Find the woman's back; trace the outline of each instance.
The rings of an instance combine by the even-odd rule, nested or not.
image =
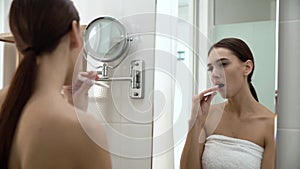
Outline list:
[[[83,168],[89,169],[98,168],[111,168],[111,163],[109,155],[106,145],[106,138],[101,123],[89,118],[85,112],[77,110],[62,97],[61,92],[64,86],[72,86],[71,93],[65,93],[69,101],[73,99],[74,93],[84,94],[83,100],[87,101],[87,92],[89,88],[86,82],[78,85],[79,86],[72,85],[72,77],[76,62],[83,47],[83,38],[80,29],[80,18],[77,10],[71,0],[13,0],[10,7],[9,18],[10,29],[14,37],[17,49],[24,56],[17,69],[11,82],[0,110],[0,169],[45,169],[56,168],[54,169]],[[84,130],[88,130],[93,135],[87,135]],[[98,142],[104,149],[97,145]],[[80,124],[84,123],[84,129]],[[80,123],[77,117],[80,116]],[[87,106],[85,101],[83,106]],[[81,110],[86,110],[82,106]]]
[[[92,141],[86,134],[80,125],[73,107],[65,103],[65,100],[60,96],[48,94],[41,97],[32,97],[25,107],[16,130],[12,146],[9,163],[9,169],[35,169],[60,168],[64,169],[71,168],[99,168],[100,166],[104,168],[110,168],[110,161],[108,153],[103,149]],[[93,126],[93,129],[97,129],[98,133],[104,137],[101,138],[106,139],[101,125],[97,125],[96,121],[91,121],[90,125]],[[77,112],[81,114],[85,112]]]

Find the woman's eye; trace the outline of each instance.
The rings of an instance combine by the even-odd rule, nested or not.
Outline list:
[[[224,62],[220,62],[219,65],[221,67],[223,67],[227,65],[229,63]]]

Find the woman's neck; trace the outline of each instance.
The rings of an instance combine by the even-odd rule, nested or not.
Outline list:
[[[253,109],[257,103],[257,102],[252,95],[248,87],[249,86],[246,86],[240,90],[236,95],[230,98],[228,98],[228,101],[226,105],[226,109],[231,113],[235,113],[239,116],[243,115],[245,113],[249,113],[253,112]]]
[[[64,84],[66,77],[69,64],[69,53],[68,42],[64,41],[61,41],[57,48],[52,52],[47,54],[45,54],[39,57],[37,61],[38,67],[34,92],[36,93],[41,92],[41,93],[48,92],[56,92],[60,93],[61,89]]]

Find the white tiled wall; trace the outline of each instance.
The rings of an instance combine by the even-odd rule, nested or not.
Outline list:
[[[300,70],[299,64],[300,60],[299,50],[300,38],[300,0],[281,0],[279,6],[280,17],[279,30],[279,78],[279,82],[278,87],[279,91],[278,98],[279,109],[278,116],[278,131],[277,154],[277,169],[300,169],[300,149],[299,151],[300,143],[300,122],[299,124],[300,116],[300,96],[298,90],[299,90],[300,80],[299,74]]]
[[[105,91],[107,89],[102,89],[105,94],[99,98],[91,98],[90,102],[89,111],[98,117],[101,116],[103,122],[108,124],[107,131],[108,143],[112,153],[113,169],[148,169],[152,168],[152,126],[153,104],[153,95],[154,65],[154,48],[155,38],[154,34],[155,28],[155,0],[112,0],[108,1],[102,0],[87,0],[83,1],[79,0],[73,0],[79,10],[81,18],[81,24],[87,24],[94,19],[100,16],[111,16],[121,21],[124,25],[129,35],[132,35],[133,41],[128,54],[124,61],[113,71],[109,72],[110,76],[117,77],[130,76],[130,61],[138,59],[144,60],[145,66],[145,95],[144,99],[131,99],[128,92],[130,83],[117,81],[108,83],[111,87]],[[97,93],[99,89],[95,87],[90,91]],[[89,64],[87,69],[93,69]]]

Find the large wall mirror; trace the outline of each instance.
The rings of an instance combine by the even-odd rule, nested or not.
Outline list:
[[[189,26],[197,27],[210,44],[216,42],[225,37],[235,37],[243,39],[249,46],[254,54],[255,62],[255,69],[253,79],[253,84],[257,92],[260,102],[275,113],[276,111],[276,104],[275,95],[277,88],[277,59],[278,5],[278,0],[156,0],[156,12],[180,18],[174,27],[170,28],[170,36],[180,37],[185,36],[188,44],[193,44],[192,46],[188,46],[182,43],[173,42],[173,39],[167,38],[167,44],[164,36],[156,37],[156,50],[160,48],[160,51],[170,50],[172,55],[176,57],[175,62],[171,57],[172,65],[168,61],[159,63],[170,66],[172,78],[178,81],[184,82],[180,89],[171,91],[177,87],[172,83],[167,83],[165,78],[158,79],[157,73],[154,82],[161,82],[158,87],[165,83],[170,96],[166,97],[165,102],[173,102],[170,104],[166,104],[162,106],[166,111],[171,112],[165,121],[154,122],[154,133],[160,133],[166,129],[169,129],[169,125],[165,125],[167,120],[171,127],[177,121],[183,122],[178,125],[181,130],[180,134],[187,132],[188,121],[191,105],[192,95],[209,86],[208,83],[199,83],[197,87],[192,81],[186,80],[186,74],[182,74],[182,64],[191,72],[192,76],[205,81],[208,81],[206,64],[202,65],[195,62],[195,56],[192,50],[201,45],[197,41],[197,37],[193,31]],[[151,165],[153,169],[164,168],[179,168],[179,164],[182,150],[186,139],[181,135],[179,139],[175,138],[179,131],[174,128],[165,144],[174,144],[172,148],[160,154],[155,154],[155,144],[153,144],[154,154]],[[115,4],[101,9],[105,12],[110,13],[121,18],[124,13],[120,12],[125,8],[127,13],[133,5],[125,2],[126,6],[112,12],[110,10],[116,8]],[[3,87],[1,79],[5,79],[7,72],[13,72],[16,63],[12,60],[13,70],[0,72],[0,89]],[[141,41],[141,47],[146,46],[154,39],[151,34],[145,41]],[[157,24],[156,27],[166,27],[171,26],[166,22],[162,22],[161,25]],[[8,61],[0,57],[0,65],[4,64],[8,65]],[[183,109],[186,114],[185,119],[178,118]],[[151,2],[155,5],[154,0],[144,0],[140,3]],[[0,32],[9,32],[7,30],[0,26]],[[131,25],[135,25],[137,30],[141,29],[133,21]],[[6,4],[10,4],[11,0],[5,0]],[[162,57],[158,56],[155,61],[159,61]],[[5,51],[1,48],[0,42],[0,53]],[[165,142],[158,142],[157,145],[161,145]],[[3,14],[0,14],[0,19],[4,18]],[[183,97],[181,93],[185,93],[187,97]],[[101,53],[104,50],[109,48],[101,48]],[[9,8],[5,6],[6,13]],[[173,87],[167,86],[168,84],[174,85]],[[4,9],[4,6],[0,6],[0,9]],[[153,24],[149,20],[144,21]],[[159,15],[157,15],[156,22],[159,18]],[[1,19],[0,24],[5,21]],[[164,75],[168,73],[159,72]],[[163,95],[158,92],[158,96]],[[111,3],[105,3],[106,6]],[[154,106],[161,106],[156,104]]]
[[[255,63],[255,69],[252,81],[258,95],[259,101],[273,112],[276,113],[277,70],[277,46],[278,24],[277,20],[278,16],[277,4],[277,0],[225,0],[202,0],[198,1],[186,0],[181,0],[173,2],[178,4],[177,17],[183,19],[188,22],[199,28],[202,34],[207,37],[210,44],[214,43],[226,37],[235,37],[243,39],[249,46],[254,55]],[[178,62],[183,62],[193,72],[195,77],[199,77],[198,81],[202,81],[201,79],[206,73],[201,72],[200,70],[206,70],[206,67],[201,69],[202,64],[198,66],[198,71],[195,71],[195,63],[193,63],[193,54],[179,44],[178,43],[177,48],[178,58],[179,56]],[[191,94],[196,93],[204,87],[200,82],[198,87],[194,88],[192,84],[186,88],[185,87],[177,94],[175,90],[173,122],[176,121],[176,110],[178,110],[178,105],[175,101],[180,99],[180,92],[186,92]],[[174,169],[179,167],[180,158],[184,143],[184,138],[181,143],[174,145]],[[180,27],[186,24],[178,24],[178,29],[186,30],[187,32],[180,32],[180,34],[185,34],[189,37],[191,41],[195,41],[196,35],[190,35],[194,32],[188,32],[188,30]],[[177,73],[175,79],[181,79]],[[177,131],[174,128],[173,135],[175,136]],[[189,98],[181,98],[184,100],[192,100]],[[182,126],[182,128],[186,128],[188,126]],[[206,81],[209,81],[206,76]],[[184,107],[191,107],[188,105]]]

